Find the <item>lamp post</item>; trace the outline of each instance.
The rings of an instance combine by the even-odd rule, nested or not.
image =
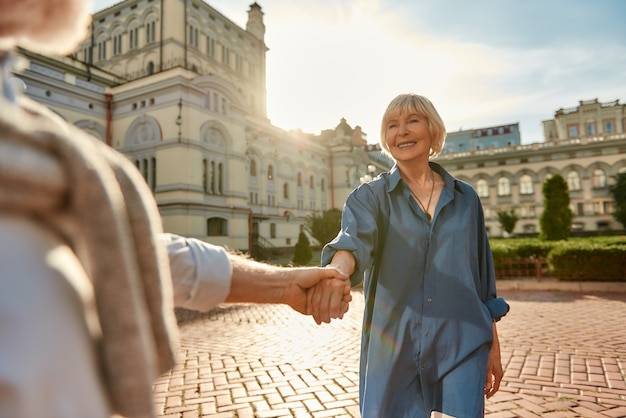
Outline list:
[[[368,164],[367,167],[367,171],[368,173],[360,177],[360,183],[362,184],[371,181],[376,170],[376,167],[372,164]]]
[[[181,140],[181,136],[182,116],[182,97],[179,101],[178,106],[178,117],[177,117],[175,122],[178,127],[178,142],[182,141]]]

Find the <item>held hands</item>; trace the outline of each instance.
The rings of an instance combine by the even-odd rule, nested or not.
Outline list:
[[[335,318],[342,318],[345,312],[347,312],[351,301],[349,276],[332,267],[307,267],[293,269],[293,281],[285,293],[285,302],[295,310],[306,315],[312,315],[317,324],[328,323]]]

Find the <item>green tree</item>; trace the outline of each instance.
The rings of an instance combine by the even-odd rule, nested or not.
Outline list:
[[[573,215],[569,206],[570,202],[569,190],[567,184],[561,175],[555,174],[544,182],[542,190],[544,199],[543,202],[543,211],[540,217],[540,239],[550,241],[566,239],[570,236],[572,219]]]
[[[616,184],[610,187],[610,191],[613,196],[615,203],[615,210],[613,216],[616,220],[622,224],[625,229],[626,227],[626,172],[622,172],[617,175],[616,180]]]
[[[340,230],[341,226],[341,218],[342,214],[340,210],[335,208],[324,211],[322,214],[315,213],[306,217],[305,228],[310,234],[319,244],[323,245],[333,240]]]
[[[292,262],[295,265],[308,265],[312,258],[312,251],[310,246],[310,242],[308,238],[304,232],[300,232],[298,240],[295,246]]]
[[[497,213],[498,219],[501,227],[507,234],[511,234],[513,231],[517,222],[519,219],[515,212],[515,209],[512,208],[508,210],[499,210]]]

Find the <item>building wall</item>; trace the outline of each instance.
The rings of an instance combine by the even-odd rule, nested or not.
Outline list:
[[[543,209],[542,186],[546,179],[553,174],[559,174],[567,181],[570,188],[571,208],[574,214],[572,231],[583,232],[622,229],[622,225],[613,219],[613,200],[608,187],[614,183],[614,176],[626,170],[626,134],[622,133],[599,137],[562,140],[488,150],[481,150],[463,153],[453,153],[442,155],[435,159],[455,176],[471,184],[481,196],[488,229],[492,236],[502,236],[503,232],[497,219],[497,211],[505,209],[514,209],[519,219],[513,234],[533,234],[539,232],[539,218]]]
[[[29,69],[19,76],[27,83],[27,95],[126,155],[136,165],[155,194],[166,230],[211,241],[234,249],[249,250],[256,239],[277,247],[293,247],[308,215],[331,208],[341,208],[348,194],[368,177],[390,168],[392,161],[381,157],[379,148],[367,143],[359,126],[353,128],[344,120],[317,135],[296,131],[285,131],[272,125],[265,115],[265,54],[263,14],[256,2],[250,6],[247,29],[240,28],[203,2],[188,0],[126,0],[94,15],[93,35],[69,58],[49,58],[22,51],[30,61]],[[455,175],[486,192],[483,201],[491,235],[502,235],[495,215],[498,209],[515,208],[521,218],[515,233],[538,231],[538,220],[542,207],[541,184],[550,173],[560,173],[567,179],[571,172],[577,173],[581,189],[571,190],[576,227],[585,231],[618,227],[610,214],[612,207],[608,188],[614,175],[626,167],[626,147],[624,130],[624,105],[587,103],[580,105],[600,107],[594,114],[599,125],[605,119],[615,118],[615,133],[576,138],[558,137],[570,121],[562,119],[585,111],[559,113],[543,127],[555,126],[552,141],[527,145],[501,146],[500,142],[462,152],[448,152],[437,159]],[[498,185],[502,178],[508,179],[510,191],[498,196]],[[594,187],[600,169],[607,179],[603,187]],[[497,126],[482,129],[498,133]],[[105,52],[98,61],[99,47]],[[191,36],[199,42],[191,46]]]
[[[484,149],[520,145],[521,143],[521,135],[518,123],[505,125],[493,126],[468,130],[462,130],[454,132],[448,132],[442,153],[455,152],[461,152]]]
[[[619,100],[603,103],[597,99],[580,101],[579,106],[571,108],[561,108],[556,111],[553,119],[542,122],[545,141],[552,141],[562,139],[569,139],[609,135],[616,133],[622,133],[626,132],[626,105],[619,103]]]

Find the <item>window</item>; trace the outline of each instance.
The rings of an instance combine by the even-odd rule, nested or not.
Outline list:
[[[152,191],[154,191],[156,187],[156,175],[157,171],[156,168],[157,162],[155,157],[150,158],[136,159],[135,164],[137,168],[140,172],[144,178],[146,182]]]
[[[235,68],[238,73],[242,73],[243,69],[243,61],[242,57],[239,54],[235,54],[236,60]]]
[[[222,63],[226,65],[229,65],[230,63],[230,50],[228,47],[224,46],[222,46]]]
[[[116,32],[113,36],[113,55],[117,55],[121,54],[122,50],[122,36],[121,32]]]
[[[207,34],[206,39],[206,54],[211,57],[215,57],[215,40],[209,36]]]
[[[220,218],[215,217],[207,219],[207,236],[228,236],[227,230],[228,224],[227,220]]]
[[[268,172],[267,176],[268,180],[273,180],[273,167],[274,166],[270,165],[268,167]]]
[[[302,187],[302,175],[299,171],[297,174],[297,185],[298,187]]]
[[[568,188],[571,191],[576,191],[581,190],[581,186],[580,177],[577,171],[571,170],[573,171],[568,172],[567,176],[567,180]]]
[[[606,174],[605,174],[604,170],[598,168],[593,171],[592,180],[592,186],[595,190],[596,189],[606,188],[607,184]]]
[[[130,50],[135,49],[138,47],[138,41],[139,29],[137,25],[137,23],[133,23],[129,29],[129,48]]]
[[[579,202],[577,203],[576,204],[576,210],[574,211],[575,215],[579,216],[583,216],[585,213],[584,207],[584,203],[583,202]]]
[[[604,122],[604,133],[613,133],[614,131],[614,121],[612,120],[607,120],[605,121]]]
[[[208,164],[207,159],[203,159],[202,164],[202,179],[203,189],[205,193],[209,193],[208,182]]]
[[[147,74],[151,75],[153,74],[155,69],[155,65],[154,62],[150,61],[149,61],[146,68]]]
[[[270,223],[270,238],[276,238],[276,224],[274,223]]]
[[[255,160],[251,160],[250,163],[250,176],[255,177],[257,176],[257,171],[256,164]]]
[[[578,129],[576,125],[568,125],[568,132],[569,138],[577,138],[578,136]]]
[[[105,60],[107,56],[106,51],[106,40],[102,39],[103,40],[98,41],[97,45],[98,49],[98,60],[103,61],[101,60]]]
[[[525,174],[520,177],[520,194],[525,195],[529,195],[534,193],[533,186],[533,181],[530,175],[526,174]]]
[[[525,224],[523,227],[524,234],[525,233],[535,233],[536,231],[536,226],[533,224]]]
[[[593,203],[593,213],[597,215],[600,214],[602,214],[602,208],[601,202],[596,202],[598,201],[594,202]]]
[[[288,183],[284,183],[283,188],[283,195],[284,199],[289,199],[289,185]]]
[[[155,21],[150,21],[146,23],[146,43],[150,43],[155,41],[156,37],[155,29],[156,29]]]
[[[198,28],[193,24],[189,24],[188,27],[188,35],[189,45],[194,46],[192,47],[198,48]]]
[[[210,165],[210,170],[209,174],[210,176],[209,185],[210,189],[210,193],[214,194],[215,192],[215,162],[211,160]]]
[[[506,177],[500,177],[498,181],[498,196],[510,196],[511,192],[510,191],[510,180]]]
[[[325,179],[321,179],[321,191],[324,192],[325,190]]]
[[[218,192],[219,194],[223,194],[223,182],[224,174],[223,165],[224,164],[220,163],[218,165]]]
[[[595,122],[590,122],[592,123],[587,123],[586,129],[587,135],[595,135],[596,131],[595,126]]]
[[[479,181],[478,179],[476,186],[479,197],[489,197],[489,187],[488,182],[484,179],[480,179]]]
[[[312,175],[310,175],[309,183],[310,189],[314,189],[314,176]]]

